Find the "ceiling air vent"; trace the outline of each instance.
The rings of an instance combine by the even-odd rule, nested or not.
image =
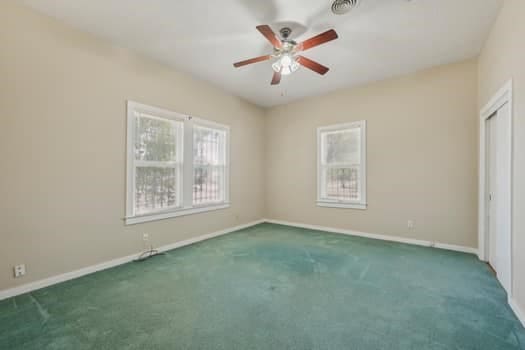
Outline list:
[[[332,5],[331,8],[332,12],[337,15],[341,15],[345,14],[349,12],[357,6],[358,2],[358,0],[335,0]]]

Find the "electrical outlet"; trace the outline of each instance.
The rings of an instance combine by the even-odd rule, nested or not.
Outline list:
[[[414,221],[412,220],[408,220],[408,225],[407,223],[408,229],[414,229]]]
[[[24,276],[26,273],[26,269],[25,264],[20,264],[22,265],[18,265],[14,266],[14,277],[17,278]]]
[[[149,241],[149,235],[148,233],[144,233],[143,236],[143,241]]]

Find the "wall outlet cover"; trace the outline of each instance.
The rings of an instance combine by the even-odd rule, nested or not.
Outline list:
[[[14,277],[17,278],[24,276],[26,273],[26,269],[25,264],[22,264],[14,266]]]

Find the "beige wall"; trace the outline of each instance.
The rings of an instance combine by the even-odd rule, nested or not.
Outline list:
[[[142,249],[141,233],[148,232],[154,244],[162,245],[262,218],[264,209],[263,152],[264,111],[208,85],[147,59],[70,28],[54,20],[37,14],[10,1],[5,0],[0,3],[0,119],[2,160],[1,165],[0,200],[0,290],[134,253]],[[125,143],[126,99],[158,106],[231,125],[231,193],[232,207],[226,210],[133,226],[124,227],[122,219],[125,213]],[[12,278],[12,266],[21,263],[27,264],[28,276],[16,280]]]
[[[473,60],[427,70],[400,78],[376,83],[363,87],[341,91],[272,109],[267,112],[266,136],[267,218],[346,229],[370,233],[399,236],[477,248],[477,63]],[[358,120],[367,120],[368,164],[368,211],[316,207],[316,127]],[[407,227],[407,220],[415,220],[415,229],[410,231]]]
[[[505,0],[504,6],[492,30],[479,59],[479,108],[485,105],[489,100],[509,79],[513,79],[514,107],[514,160],[513,165],[514,169],[513,178],[513,241],[514,245],[513,254],[513,289],[514,299],[521,309],[525,311],[525,158],[525,46],[524,42],[525,34],[525,0]]]

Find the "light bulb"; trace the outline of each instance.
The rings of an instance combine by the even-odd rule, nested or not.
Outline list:
[[[283,55],[280,61],[281,61],[281,65],[284,67],[289,67],[292,63],[293,60],[292,59],[289,55]]]

